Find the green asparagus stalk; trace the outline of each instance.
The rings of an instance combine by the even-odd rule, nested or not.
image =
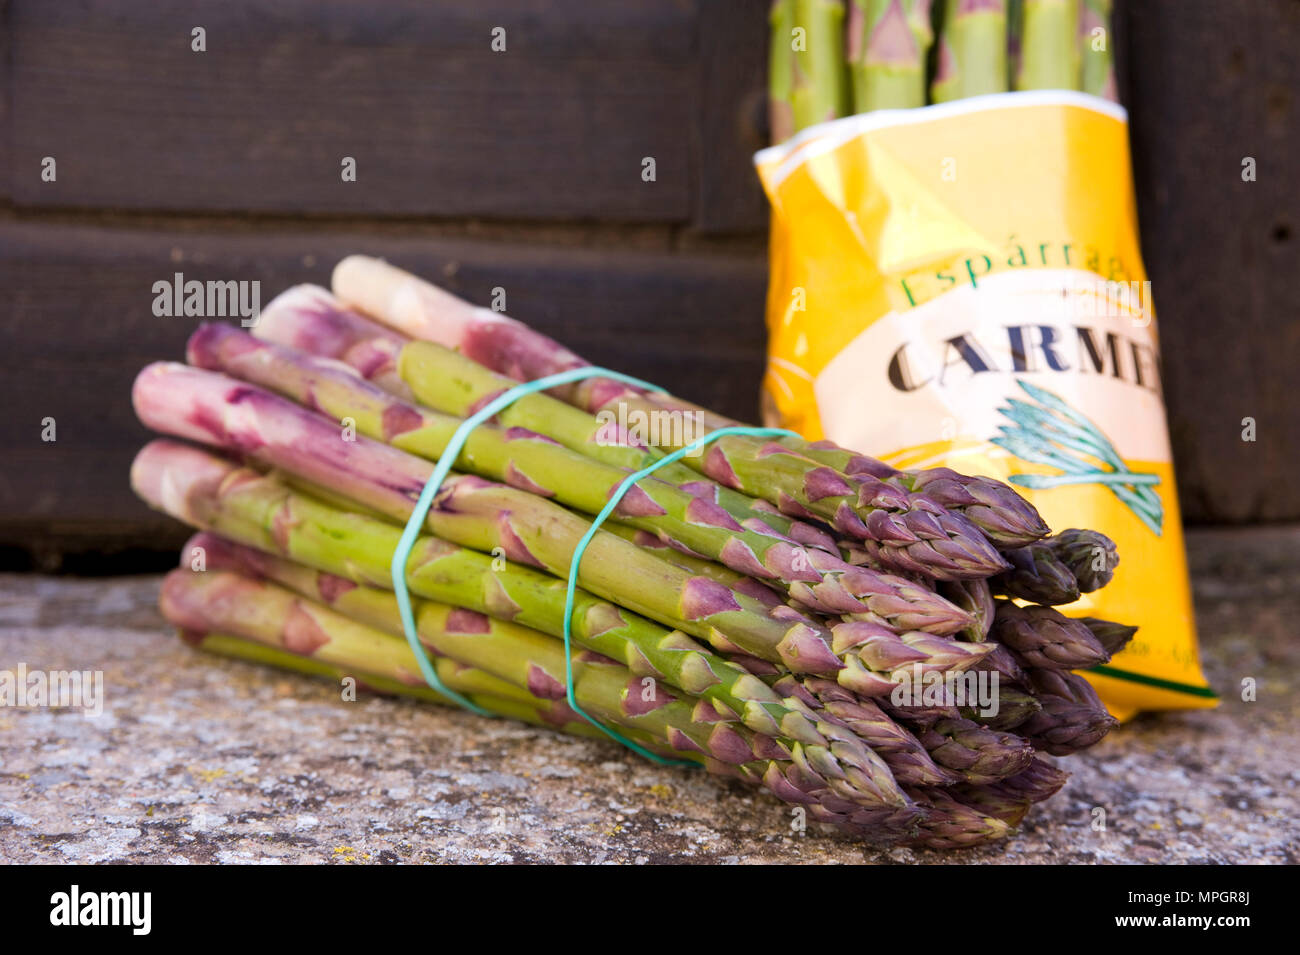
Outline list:
[[[873,702],[855,697],[834,682],[813,677],[797,677],[774,670],[762,671],[770,678],[773,689],[789,700],[824,718],[828,718],[845,725],[886,761],[897,781],[902,785],[923,786],[945,786],[960,781],[960,775],[937,764],[917,737],[886,714]]]
[[[354,679],[358,690],[390,696],[398,696],[450,706],[457,705],[425,684],[411,685],[402,681],[363,672],[350,665],[341,666],[227,633],[194,631],[181,628],[179,632],[182,640],[193,648],[221,656],[292,671],[338,683],[345,679]],[[608,739],[600,730],[574,713],[564,701],[546,700],[533,696],[485,672],[440,658],[435,665],[443,684],[464,696],[476,705],[497,715],[590,738]]]
[[[791,59],[792,75],[790,99],[795,131],[845,115],[848,111],[848,97],[843,38],[844,0],[792,0],[791,8],[792,52]]]
[[[1004,556],[1012,563],[1013,569],[990,579],[989,584],[993,592],[1043,605],[1059,605],[1072,603],[1080,597],[1081,590],[1078,579],[1066,564],[1059,559],[1054,549],[1044,540],[1025,547],[1003,551]]]
[[[582,358],[523,324],[498,313],[476,307],[412,275],[376,259],[350,255],[334,269],[333,284],[341,298],[415,339],[441,344],[499,375],[473,392],[480,401],[519,380],[532,380],[588,364]],[[942,517],[938,504],[959,511],[1000,546],[1021,546],[1049,533],[1036,510],[1007,485],[985,478],[963,476],[946,468],[902,474],[876,460],[844,450],[827,441],[810,442],[784,437],[778,444],[811,460],[804,465],[806,479],[819,486],[838,480],[854,488],[858,501],[902,508],[921,506]],[[389,383],[408,339],[389,329],[376,333],[375,326],[320,290],[303,286],[282,294],[263,311],[257,336],[326,357],[342,360],[395,394]],[[552,390],[551,395],[592,414],[620,412],[650,420],[666,411],[694,416],[704,432],[738,424],[669,395],[649,393],[624,382],[595,378]],[[809,504],[800,497],[803,484],[790,476],[764,475],[761,468],[751,476],[756,496],[806,510]],[[593,448],[586,442],[593,422],[568,416],[565,426],[570,447],[622,467],[641,467],[639,460],[618,449]],[[930,42],[928,7],[920,3],[911,8],[910,22],[920,45]],[[812,538],[807,524],[788,528],[772,523],[781,532],[807,545],[834,550],[834,541]],[[925,503],[878,479],[903,482],[910,493],[929,485],[936,493]],[[684,467],[676,465],[658,473],[684,485],[693,480]],[[465,403],[453,397],[449,405],[438,409],[466,415]],[[724,492],[719,502],[740,520],[737,503]],[[957,525],[948,530],[957,541],[972,534]],[[823,516],[834,516],[833,501],[822,501]],[[551,433],[545,414],[538,414],[544,433]],[[617,437],[604,428],[603,438]],[[777,488],[778,477],[789,483]]]
[[[990,637],[1014,651],[1030,666],[1048,669],[1075,669],[1088,667],[1107,662],[1109,655],[1087,626],[1048,607],[1032,605],[1022,607],[1005,600],[999,600]]]
[[[708,577],[724,585],[748,595],[770,609],[788,603],[794,606],[787,594],[777,591],[767,584],[696,554],[690,554],[666,544],[657,534],[632,527],[610,520],[601,526],[610,533],[620,537],[654,553],[663,560],[693,575]],[[812,609],[796,607],[800,612],[809,613]]]
[[[162,441],[147,446],[138,456],[132,472],[133,485],[145,501],[184,521],[277,558],[256,563],[258,573],[374,625],[395,627],[392,598],[379,603],[368,589],[392,587],[387,568],[400,533],[385,522],[340,511],[291,489],[274,477],[259,475],[192,448]],[[721,718],[737,719],[757,731],[813,739],[811,728],[749,672],[729,665],[679,631],[671,631],[578,590],[571,628],[575,644],[622,661],[639,676],[662,680],[709,701]],[[427,536],[419,540],[408,563],[407,582],[413,594],[561,636],[563,631],[564,587],[561,581]]]
[[[931,0],[850,0],[848,31],[848,56],[852,87],[854,112],[862,113],[880,109],[921,107],[925,105],[925,61],[930,39],[929,8]]]
[[[1118,551],[1113,541],[1102,533],[1092,530],[1069,528],[1043,541],[1077,581],[1081,592],[1090,593],[1100,589],[1109,583],[1119,562]]]
[[[353,254],[337,263],[331,280],[336,293],[348,307],[323,289],[301,285],[285,292],[267,307],[273,314],[282,311],[316,313],[321,320],[333,315],[336,327],[347,330],[344,338],[329,344],[345,352],[357,344],[365,351],[369,342],[378,342],[380,351],[368,357],[360,352],[345,359],[358,368],[373,360],[381,373],[394,371],[385,363],[412,339],[431,341],[451,349],[475,362],[515,381],[529,381],[591,364],[557,342],[503,313],[477,306],[381,260]],[[638,395],[652,398],[658,408],[697,416],[707,431],[738,423],[675,396],[650,392],[630,383],[599,376],[552,387],[547,394],[593,414],[622,397]],[[310,336],[328,331],[328,325],[297,325]],[[378,317],[389,327],[378,327],[351,310]],[[369,368],[363,374],[374,377]]]
[[[1079,30],[1079,40],[1082,64],[1081,69],[1081,88],[1084,92],[1114,101],[1118,99],[1113,63],[1111,28],[1112,0],[1082,0],[1080,11]]]
[[[978,643],[986,640],[991,628],[995,611],[995,605],[988,581],[983,579],[939,582],[937,591],[952,603],[971,617],[971,623],[959,634],[966,640]]]
[[[992,784],[982,785],[960,785],[951,788],[948,793],[953,799],[982,813],[999,819],[1011,826],[1019,826],[1031,805],[1050,797],[1064,785],[1069,776],[1036,756],[1028,768],[1016,775]]]
[[[962,717],[954,719],[943,719],[910,728],[933,759],[940,765],[953,770],[968,782],[978,785],[991,783],[1019,773],[1028,767],[1033,757],[1033,750],[1029,743],[1012,733],[994,730]]]
[[[142,499],[182,520],[250,546],[358,583],[388,588],[388,561],[399,537],[397,529],[381,521],[339,511],[292,490],[274,477],[261,476],[194,449],[164,441],[145,447],[132,470],[132,482]],[[752,728],[803,738],[809,733],[794,714],[746,671],[726,666],[680,632],[672,632],[578,591],[572,631],[577,644],[624,661],[636,673],[665,681],[709,700],[722,719],[731,714]],[[564,590],[561,582],[503,561],[494,567],[491,558],[430,538],[419,539],[408,562],[407,581],[414,595],[453,604],[559,635],[563,628]],[[362,596],[337,581],[284,583],[316,595],[356,617]]]
[[[779,144],[793,136],[796,131],[793,103],[794,62],[792,49],[794,17],[794,0],[774,0],[769,13],[770,39],[768,76],[769,80],[768,98],[770,138],[773,144]]]
[[[1035,747],[1053,755],[1068,755],[1096,744],[1119,723],[1106,710],[1089,683],[1080,675],[1064,670],[1037,669],[1030,671],[1030,678],[1042,708],[1017,728],[1017,733],[1030,741]]]
[[[1007,24],[1005,0],[945,0],[944,15],[940,36],[940,50],[936,74],[931,87],[931,96],[935,103],[1007,91]]]
[[[590,612],[575,620],[574,639],[577,645],[621,661],[636,675],[662,681],[707,701],[714,719],[720,722],[738,721],[757,732],[819,744],[823,739],[815,724],[743,669],[719,657],[676,632],[666,632],[647,622],[623,614],[621,627],[607,614]],[[267,580],[366,625],[399,637],[405,634],[395,598],[389,591],[311,567],[203,531],[190,539],[183,553],[203,553],[207,569],[229,570],[247,577]],[[513,619],[527,626],[541,621],[549,634],[554,615],[534,605],[545,603],[547,595],[529,591],[527,575],[498,569],[498,605],[507,601],[521,609]],[[470,595],[462,609],[468,614],[488,614],[491,600]],[[462,596],[464,589],[446,587],[438,595]],[[443,556],[464,558],[463,562],[481,563],[473,553]],[[438,606],[440,601],[414,601],[413,606]],[[446,582],[449,572],[445,568],[439,578]]]
[[[740,574],[774,584],[811,611],[826,614],[868,614],[896,629],[922,629],[942,634],[955,632],[971,622],[963,612],[932,591],[899,577],[855,567],[820,549],[806,548],[754,518],[744,527],[715,502],[664,481],[648,477],[637,484],[622,500],[612,519],[653,534],[672,548],[718,561]],[[195,367],[223,372],[270,389],[333,418],[354,420],[359,433],[432,461],[440,459],[463,420],[406,403],[330,361],[256,339],[232,327],[214,324],[202,326],[191,336],[187,356]],[[590,513],[598,512],[627,475],[624,471],[580,454],[533,433],[484,423],[472,431],[455,464],[460,468]]]
[[[565,720],[572,712],[563,701],[550,701],[522,694],[536,702],[522,703],[513,695],[493,695],[475,691],[484,683],[520,694],[516,688],[480,671],[439,660],[439,670],[446,684],[467,694],[480,707],[501,716],[583,737],[605,740],[605,735],[588,722]],[[357,674],[349,668],[341,668],[322,663],[311,657],[295,654],[229,634],[182,631],[182,638],[195,648],[218,655],[333,680]],[[872,841],[887,843],[896,835],[905,835],[915,810],[910,807],[883,814],[881,823],[872,824],[872,819],[882,816],[878,810],[864,809],[848,813],[836,803],[832,809],[818,803],[809,807],[814,818],[852,832],[865,835]],[[410,696],[432,702],[444,702],[440,696],[428,688],[413,687],[369,675],[358,679],[358,687],[394,695]],[[662,755],[680,759],[683,755],[658,745],[653,738],[624,727],[627,736],[640,736],[639,744]],[[948,815],[937,814],[933,826],[950,824]],[[714,771],[724,772],[725,768],[715,764]]]
[[[245,453],[249,459],[284,470],[310,487],[328,487],[399,522],[405,522],[434,468],[426,462],[359,436],[353,441],[342,440],[338,428],[291,403],[245,383],[185,366],[161,363],[146,368],[137,379],[133,395],[139,418],[157,431]],[[859,669],[874,690],[880,682],[862,663],[863,654],[896,667],[917,658],[894,638],[892,648],[884,640],[885,628],[840,624],[841,647],[823,626],[790,611],[775,617],[755,601],[705,578],[694,578],[613,535],[598,533],[590,542],[578,576],[582,587],[631,610],[696,636],[761,656],[772,655],[799,672],[854,674]],[[539,497],[469,476],[452,475],[444,485],[428,515],[427,526],[441,538],[479,551],[497,551],[513,562],[545,569],[563,578],[589,522]],[[854,633],[866,637],[871,646],[860,649]],[[857,666],[841,662],[841,653]]]
[[[1119,559],[1114,542],[1104,534],[1092,530],[1066,529],[1058,534],[1022,548],[1003,551],[1004,556],[1012,563],[1013,569],[992,579],[990,584],[997,593],[1042,604],[1053,605],[1072,603],[1083,593],[1096,591],[1110,582]]]
[[[1020,772],[1032,755],[1032,749],[1020,739],[962,717],[952,706],[918,708],[877,700],[856,699],[834,683],[813,677],[796,677],[764,666],[762,661],[742,661],[755,674],[765,677],[782,696],[798,700],[814,711],[826,713],[850,727],[862,739],[883,756],[902,785],[941,786],[957,781],[987,783]]]
[[[1108,654],[1112,657],[1120,652],[1132,640],[1139,628],[1135,626],[1130,626],[1094,617],[1077,618],[1078,622],[1086,626]]]
[[[961,717],[996,731],[1006,732],[1015,731],[1033,715],[1041,710],[1042,706],[1037,697],[1027,690],[1013,685],[1000,683],[998,689],[998,708],[996,713],[990,714],[973,707],[961,707],[958,712]]]
[[[1027,769],[987,788],[1009,795],[1013,794],[1034,803],[1046,800],[1060,790],[1068,780],[1069,774],[1061,770],[1039,754],[1033,760]]]
[[[788,607],[772,608],[705,577],[694,577],[612,534],[597,532],[590,540],[577,577],[583,588],[627,608],[728,650],[733,648],[781,662],[793,671],[830,675],[867,696],[895,684],[894,671],[919,662],[931,668],[964,667],[976,662],[989,648],[946,641],[936,645],[919,631],[901,636],[878,624],[854,621],[835,623],[830,629]],[[250,460],[281,469],[309,487],[329,487],[397,521],[406,522],[433,469],[427,462],[360,436],[345,442],[334,425],[285,400],[246,383],[189,367],[162,363],[145,369],[137,379],[134,397],[140,419],[161,432],[243,452]],[[452,475],[438,493],[425,525],[441,538],[476,550],[499,552],[511,561],[544,569],[565,578],[577,545],[590,528],[588,521],[540,497],[470,476]]]
[[[476,307],[381,261],[352,255],[335,268],[335,282],[370,309],[403,328],[456,351],[467,360],[459,367],[471,370],[488,363],[499,372],[471,402],[453,396],[436,410],[464,417],[519,379],[529,380],[588,364],[563,347],[506,316]],[[396,371],[402,350],[411,340],[353,313],[322,289],[300,285],[281,294],[261,312],[257,337],[313,355],[342,361],[391,394],[410,401],[413,396]],[[806,546],[837,552],[834,538],[810,524],[781,515],[772,504],[719,486],[685,465],[676,462],[657,471],[655,476],[721,505],[737,522],[782,534]],[[575,410],[542,403],[533,407],[538,421],[568,439],[568,446],[606,464],[631,470],[645,466],[645,445],[614,421],[605,424]],[[547,392],[577,405],[581,388],[581,407],[596,412],[620,395],[636,396],[644,394],[621,382],[596,378]],[[656,395],[657,404],[649,405],[648,421],[670,411],[669,425],[683,427],[698,421],[700,433],[735,423],[676,399]],[[545,416],[548,409],[558,414],[553,421]]]
[[[908,843],[918,847],[938,849],[950,849],[969,848],[1006,838],[1013,830],[1006,822],[973,806],[959,801],[945,789],[908,790],[909,794],[925,814],[920,834]]]
[[[1016,90],[1051,89],[1078,89],[1080,85],[1080,55],[1077,37],[1080,21],[1078,0],[1022,0],[1020,64],[1016,79]]]
[[[1029,800],[1017,794],[1003,792],[990,785],[968,785],[954,787],[947,793],[951,798],[963,805],[983,815],[995,818],[1012,827],[1019,827],[1032,804]]]
[[[987,477],[964,475],[945,467],[911,471],[899,471],[877,459],[843,449],[829,441],[810,442],[801,449],[804,454],[854,480],[874,479],[894,484],[934,505],[958,512],[981,530],[988,539],[1001,549],[1022,546],[1045,537],[1050,530],[1036,509],[1008,484]]]
[[[820,803],[833,811],[879,810],[891,821],[909,805],[882,760],[845,732],[832,744],[810,747],[796,741],[769,737],[710,719],[698,700],[676,697],[657,687],[648,696],[639,679],[612,659],[580,651],[573,655],[575,697],[583,709],[600,719],[632,731],[659,750],[680,754],[711,769],[762,785],[788,801]],[[374,662],[380,675],[408,681],[416,664],[410,648],[403,642],[272,584],[225,571],[176,570],[165,579],[160,605],[167,620],[190,629],[226,632],[347,667],[361,659]],[[563,698],[564,645],[538,632],[453,608],[425,605],[420,609],[420,639],[433,652],[483,670],[537,697]]]
[[[342,299],[413,338],[446,346],[471,361],[460,366],[461,373],[481,365],[497,373],[492,379],[476,378],[472,408],[519,380],[532,380],[587,365],[579,356],[523,324],[498,313],[476,307],[412,275],[379,260],[350,255],[334,269],[333,284]],[[257,333],[261,338],[346,362],[390,391],[389,380],[409,340],[386,328],[376,335],[375,326],[320,290],[305,286],[286,291],[263,310]],[[548,394],[591,414],[622,412],[625,418],[652,421],[670,411],[678,421],[696,421],[700,433],[738,424],[673,396],[648,392],[626,383],[598,377],[551,389]],[[588,455],[620,467],[639,468],[645,461],[620,445],[644,446],[612,427],[601,428],[594,448],[589,436],[599,423],[550,408],[541,403],[532,405],[546,432]],[[775,514],[764,517],[779,531],[808,545],[834,551],[836,543],[828,537],[813,539],[808,525],[797,524],[789,529],[776,523]],[[658,474],[684,486],[701,480],[684,465],[673,465]],[[738,506],[747,500],[725,489],[717,501],[740,521]],[[466,401],[453,394],[447,404],[425,403],[456,415],[468,414]],[[894,492],[893,503],[904,507],[908,501]],[[797,451],[808,444],[786,440]]]
[[[879,565],[911,571],[919,567],[933,577],[954,578],[987,576],[1007,566],[981,532],[967,520],[930,502],[918,502],[901,489],[863,474],[851,480],[801,453],[807,442],[792,439],[774,443],[736,434],[714,441],[705,453],[660,471],[662,479],[685,486],[702,474],[733,490],[769,501],[791,517],[828,521],[845,534],[884,542]],[[386,368],[391,361],[422,404],[446,414],[467,415],[517,382],[443,347],[424,341],[413,342],[394,354],[386,340],[363,345],[364,329],[340,308],[329,312],[278,300],[264,310],[254,332],[259,338],[331,358],[365,357],[370,364],[352,363],[364,375],[370,365]],[[640,470],[661,456],[618,427],[618,419],[608,407],[604,421],[544,394],[526,395],[497,416],[502,425],[542,433],[571,449],[618,467]],[[375,281],[385,287],[375,292],[365,287],[355,293],[360,300],[387,302],[433,288],[426,283],[402,285],[384,269]],[[617,400],[625,416],[653,420],[665,410],[646,398],[634,395]],[[660,446],[673,451],[688,441],[687,427],[660,427]],[[717,501],[735,517],[737,513],[724,495]],[[406,311],[391,303],[387,315],[406,315]],[[807,543],[798,533],[776,528],[796,540]]]
[[[802,519],[824,519],[843,533],[880,542],[882,566],[920,567],[934,576],[953,577],[987,576],[1005,564],[975,527],[953,513],[916,509],[905,493],[871,478],[850,481],[779,442],[766,442],[746,436],[727,436],[712,443],[702,455],[686,459],[691,467],[727,487],[769,500],[787,514]],[[511,385],[511,381],[473,364],[445,349],[423,341],[404,347],[398,364],[401,375],[422,402],[445,413],[464,414]],[[550,436],[571,449],[626,467],[643,468],[659,457],[652,451],[612,445],[598,420],[544,395],[527,395],[499,415],[502,424],[526,428]],[[655,408],[627,400],[628,413],[651,414]],[[682,438],[668,435],[662,443],[670,451],[682,446]],[[270,335],[265,317],[258,327],[259,338]],[[673,472],[666,479],[679,480]]]
[[[792,735],[802,742],[822,745],[841,734],[838,729],[826,727],[827,722],[849,728],[862,743],[883,757],[900,783],[926,786],[945,785],[960,778],[936,766],[916,738],[873,706],[828,680],[814,680],[786,675],[772,686],[791,713],[785,714],[771,705],[778,697],[766,698],[770,710],[762,719],[745,723],[768,735]],[[183,564],[191,554],[203,553],[206,570],[229,570],[248,578],[269,580],[297,594],[327,606],[355,620],[391,634],[402,634],[402,625],[393,596],[258,551],[202,531],[192,537],[182,550]],[[709,699],[712,719],[725,722],[728,715],[720,710],[719,703],[734,707],[738,702],[715,691]],[[732,666],[716,660],[717,669],[730,673]],[[735,682],[749,685],[740,673]]]
[[[1022,42],[1021,31],[1023,27],[1023,0],[1008,0],[1007,5],[1008,38],[1007,45],[1007,74],[1006,81],[1009,89],[1015,89],[1015,79],[1020,69]]]

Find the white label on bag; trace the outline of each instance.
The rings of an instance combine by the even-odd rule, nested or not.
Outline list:
[[[1024,380],[1058,394],[1096,423],[1125,458],[1168,462],[1171,454],[1165,427],[1159,365],[1148,283],[1108,283],[1094,273],[1075,269],[1028,269],[991,275],[976,287],[962,286],[908,311],[891,313],[872,323],[834,357],[813,383],[825,435],[845,447],[872,447],[887,453],[914,445],[918,434],[991,439],[1007,421],[998,411],[1008,396],[1018,395],[1017,380]]]

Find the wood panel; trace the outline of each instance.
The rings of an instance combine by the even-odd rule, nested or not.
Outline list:
[[[0,417],[0,446],[6,449],[0,483],[0,543],[33,545],[38,528],[60,540],[114,533],[164,533],[167,526],[135,501],[127,485],[129,461],[148,435],[134,420],[129,398],[132,378],[148,361],[183,358],[184,342],[197,320],[154,317],[152,285],[180,271],[188,279],[261,281],[263,301],[298,281],[327,283],[332,264],[351,251],[380,255],[486,305],[501,287],[510,313],[556,336],[598,363],[613,365],[737,417],[755,418],[764,344],[762,321],[765,272],[761,259],[686,258],[669,254],[616,254],[418,238],[379,238],[358,234],[289,231],[171,232],[12,223],[0,224],[0,286],[6,290],[7,306],[0,310],[4,415]],[[41,441],[41,422],[46,416],[56,419],[57,441]],[[160,542],[174,543],[175,529]]]
[[[733,233],[766,229],[768,204],[751,161],[754,153],[768,144],[766,82],[768,35],[767,0],[708,0],[702,5],[699,31],[701,50],[698,187],[694,226],[703,233]]]
[[[1300,356],[1300,305],[1293,287],[1300,255],[1300,103],[1300,4],[1291,0],[1236,0],[1229,16],[1223,4],[1182,0],[1132,0],[1124,5],[1128,102],[1143,251],[1159,319],[1167,401],[1184,510],[1197,523],[1300,519],[1300,404],[1294,396],[1295,363]],[[1244,418],[1256,420],[1256,441],[1242,441]],[[1243,181],[1243,160],[1255,160],[1256,181]]]
[[[15,202],[28,207],[367,214],[398,216],[601,219],[607,221],[686,221],[692,204],[691,145],[697,119],[696,3],[685,0],[622,0],[614,5],[573,0],[383,0],[199,0],[175,2],[9,0],[11,137],[8,185]],[[43,156],[57,159],[57,183],[42,182],[38,173]],[[356,159],[356,182],[341,181],[342,157]],[[191,50],[191,30],[206,30],[206,52]],[[643,158],[655,158],[655,182],[642,181]],[[505,51],[492,51],[493,29],[505,29]]]

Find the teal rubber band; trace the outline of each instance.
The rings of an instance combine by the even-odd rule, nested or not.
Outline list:
[[[603,522],[608,518],[627,491],[639,481],[665,466],[675,462],[721,437],[732,435],[768,436],[777,435],[800,437],[793,432],[785,429],[740,426],[731,426],[714,430],[696,441],[668,455],[651,465],[630,475],[619,484],[578,544],[571,559],[567,583],[563,634],[565,649],[567,699],[569,706],[603,732],[645,757],[663,765],[699,767],[697,763],[665,758],[642,748],[586,714],[576,702],[573,681],[571,639],[571,622],[576,596],[577,577],[582,556]]]
[[[474,428],[525,395],[596,376],[619,380],[651,391],[663,392],[657,385],[610,370],[588,366],[559,373],[516,386],[498,396],[463,422],[452,436],[417,501],[394,551],[390,566],[390,572],[406,639],[415,656],[421,674],[429,686],[467,710],[482,716],[494,715],[443,684],[419,638],[406,580],[405,567],[435,498]],[[571,610],[566,615],[566,661],[571,673],[571,662],[567,658],[570,648],[567,625]],[[625,744],[652,758],[657,758],[624,739]],[[589,722],[606,729],[600,724],[578,710]],[[568,697],[573,698],[571,677]]]

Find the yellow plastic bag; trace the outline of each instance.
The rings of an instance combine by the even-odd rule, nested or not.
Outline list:
[[[1141,626],[1136,639],[1108,665],[1086,673],[1115,715],[1123,719],[1141,710],[1215,706],[1200,668],[1160,379],[1154,314],[1138,241],[1125,112],[1114,103],[1079,93],[1047,91],[993,95],[912,110],[884,111],[823,123],[755,156],[772,207],[769,354],[764,396],[766,421],[871,453],[900,468],[946,466],[1008,480],[1026,495],[1054,528],[1095,527],[1115,539],[1122,561],[1111,584],[1062,610]]]

